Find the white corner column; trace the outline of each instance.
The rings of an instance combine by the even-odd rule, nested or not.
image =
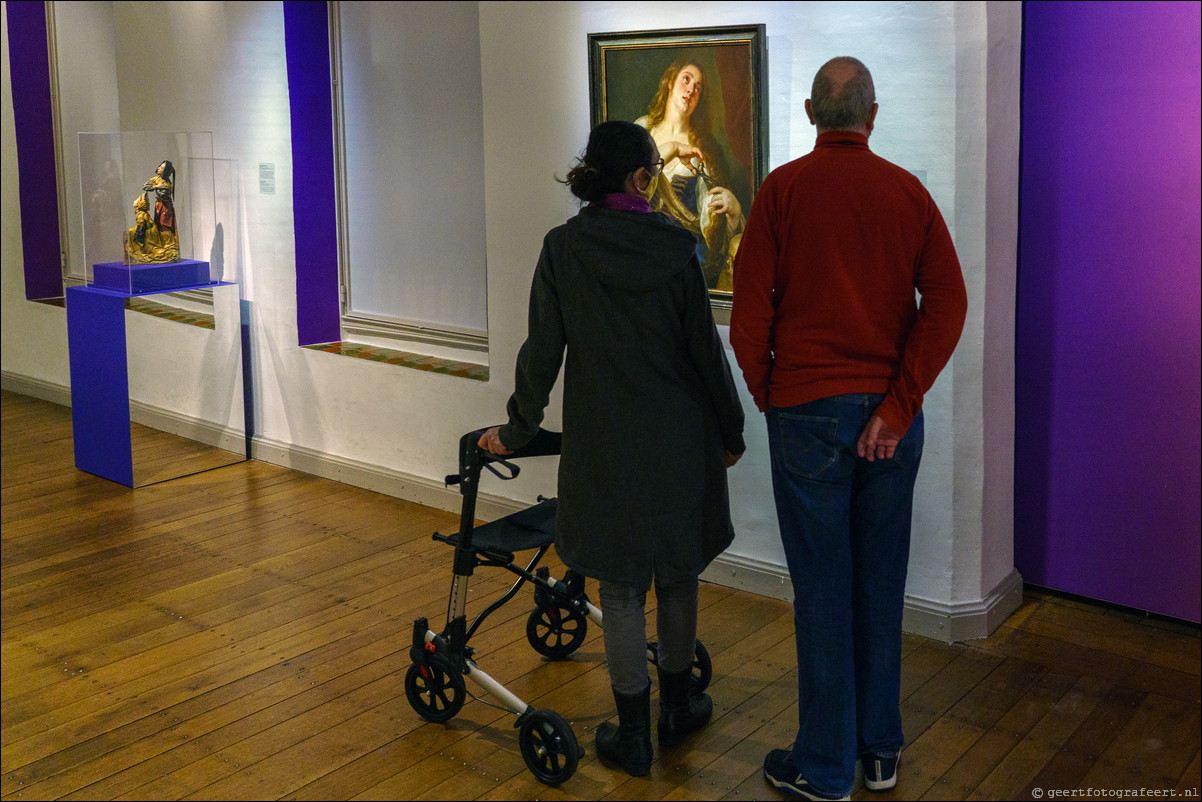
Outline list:
[[[956,90],[957,96],[955,238],[967,285],[969,304],[965,329],[946,378],[951,380],[952,453],[951,538],[939,567],[945,582],[925,584],[925,589],[939,588],[936,596],[907,595],[905,630],[948,642],[988,637],[1022,602],[1022,581],[1013,564],[1014,334],[1018,212],[1021,4],[956,2]]]

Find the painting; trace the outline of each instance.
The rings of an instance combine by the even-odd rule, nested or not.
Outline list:
[[[733,289],[733,262],[754,195],[767,172],[766,58],[764,25],[589,34],[591,125],[610,120],[633,120],[650,131],[666,164],[656,180],[652,208],[670,215],[698,236],[698,254],[714,306],[729,308]]]

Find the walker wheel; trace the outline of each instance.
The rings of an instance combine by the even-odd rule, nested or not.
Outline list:
[[[532,611],[528,619],[526,630],[528,641],[537,652],[549,658],[556,659],[565,657],[576,651],[583,642],[587,632],[587,618],[571,608],[553,604],[541,606]]]
[[[520,749],[526,764],[536,779],[549,786],[557,786],[571,777],[576,771],[579,759],[583,753],[570,726],[560,715],[548,710],[534,710],[521,725],[519,736]]]
[[[695,649],[689,686],[689,693],[693,696],[699,696],[707,689],[712,677],[712,664],[708,652],[702,643],[697,639]],[[648,642],[647,646],[650,660],[653,664],[657,664],[657,642]]]
[[[409,702],[420,717],[433,722],[444,722],[454,717],[465,703],[466,687],[462,677],[444,657],[435,654],[429,656],[424,664],[416,662],[409,667],[405,680],[405,691]]]

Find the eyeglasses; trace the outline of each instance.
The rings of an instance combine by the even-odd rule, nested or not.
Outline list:
[[[665,164],[665,160],[661,158],[651,164],[649,172],[653,176],[659,173],[663,168]]]

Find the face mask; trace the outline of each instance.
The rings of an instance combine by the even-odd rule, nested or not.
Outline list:
[[[648,200],[651,200],[654,195],[657,177],[651,177],[644,188],[640,192],[641,195]]]

